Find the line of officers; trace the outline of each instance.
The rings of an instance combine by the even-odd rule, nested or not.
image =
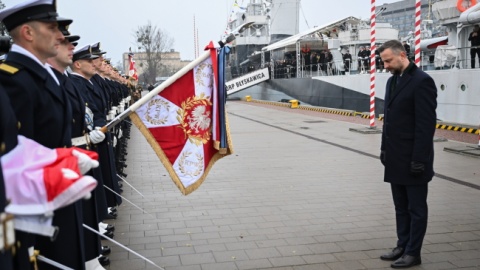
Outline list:
[[[357,55],[358,67],[358,71],[362,73],[368,72],[370,70],[371,58],[371,53],[370,46],[360,46],[359,51]],[[342,55],[344,63],[346,72],[350,71],[352,62],[352,57],[348,50]],[[376,69],[384,70],[384,64],[377,49],[375,52],[375,59]],[[411,57],[410,52],[410,45],[406,41],[402,41],[402,45],[404,46],[406,53],[409,58]],[[415,59],[411,59],[412,61]]]
[[[360,46],[357,55],[357,70],[361,73],[368,73],[370,69],[371,59],[371,53],[370,46]],[[352,56],[348,49],[342,55],[344,63],[345,71],[347,72],[351,71],[352,65]],[[378,49],[375,52],[375,59],[376,69],[384,70],[384,65],[379,54]]]
[[[52,149],[74,146],[98,152],[100,166],[87,172],[99,182],[90,199],[78,201],[54,212],[52,225],[59,229],[55,239],[16,229],[14,242],[11,246],[12,236],[7,230],[8,213],[3,213],[8,201],[0,165],[0,266],[1,270],[50,269],[59,269],[53,265],[36,259],[37,253],[54,262],[75,269],[100,269],[109,264],[110,247],[101,245],[100,236],[84,228],[84,224],[109,237],[113,237],[115,226],[102,222],[117,217],[116,207],[121,204],[122,178],[127,176],[124,172],[127,141],[131,124],[124,121],[108,131],[99,129],[129,106],[131,92],[136,89],[128,78],[120,75],[105,58],[99,42],[78,48],[79,36],[73,35],[67,30],[72,20],[59,17],[56,9],[55,0],[29,0],[0,11],[0,19],[6,27],[13,41],[10,49],[4,56],[4,61],[0,66],[0,156],[8,154],[17,144],[17,135],[22,135]]]

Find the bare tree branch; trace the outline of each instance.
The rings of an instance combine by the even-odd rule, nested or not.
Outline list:
[[[157,76],[161,70],[162,64],[162,53],[166,52],[172,48],[174,41],[174,39],[170,37],[168,33],[160,29],[153,25],[148,21],[147,25],[139,26],[135,32],[134,35],[138,49],[140,52],[145,54],[145,59],[142,59],[145,64],[143,76],[146,79],[147,83],[154,83]]]

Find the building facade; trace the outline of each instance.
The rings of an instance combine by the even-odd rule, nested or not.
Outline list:
[[[161,61],[159,69],[157,72],[157,77],[168,77],[174,74],[179,70],[191,62],[192,61],[186,60],[181,60],[180,56],[180,52],[172,50],[169,52],[165,52],[161,53]],[[146,60],[147,56],[145,52],[134,52],[134,56],[135,66],[139,79],[139,81],[147,83],[156,83],[154,82],[145,82],[143,74],[147,64]],[[129,63],[128,52],[123,53],[123,66],[126,73],[128,73],[129,67]]]
[[[386,22],[391,24],[394,28],[399,30],[399,39],[406,39],[415,33],[415,0],[403,0],[396,2],[377,6],[376,9],[377,14],[376,19],[377,22]],[[431,31],[431,37],[445,35],[443,27],[439,27],[438,20],[433,15],[431,11],[431,7],[434,1],[432,0],[421,0],[421,19],[426,27]]]

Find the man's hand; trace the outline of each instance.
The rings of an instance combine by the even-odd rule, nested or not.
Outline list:
[[[411,175],[416,176],[420,176],[424,173],[425,169],[425,164],[416,161],[412,161],[410,165],[410,171]]]
[[[99,166],[99,162],[96,160],[92,159],[87,155],[76,150],[73,150],[72,153],[73,156],[77,157],[78,162],[78,166],[81,173],[83,175],[90,170]]]
[[[90,141],[94,144],[97,144],[101,142],[105,139],[105,135],[102,131],[98,130],[98,126],[96,129],[91,131],[89,134]]]

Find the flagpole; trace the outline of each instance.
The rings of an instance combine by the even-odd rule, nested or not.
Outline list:
[[[159,85],[137,101],[128,108],[113,119],[106,126],[102,128],[102,131],[105,131],[109,130],[118,124],[124,119],[137,110],[137,109],[157,95],[165,89],[192,69],[198,65],[210,56],[210,52],[206,50],[203,54],[193,61],[188,64],[176,73],[170,77],[164,82]]]
[[[137,110],[141,106],[157,95],[166,88],[172,84],[178,79],[205,60],[210,56],[210,51],[206,51],[197,58],[181,69],[176,73],[170,77],[164,82],[155,88],[146,95],[141,98],[133,104],[123,112],[110,121],[107,125],[101,128],[101,131],[105,133],[106,132],[118,124],[124,119]],[[241,25],[232,31],[232,33],[223,40],[219,41],[221,47],[231,42],[235,39],[235,36],[241,33],[246,29],[250,27],[255,22],[249,22]]]

